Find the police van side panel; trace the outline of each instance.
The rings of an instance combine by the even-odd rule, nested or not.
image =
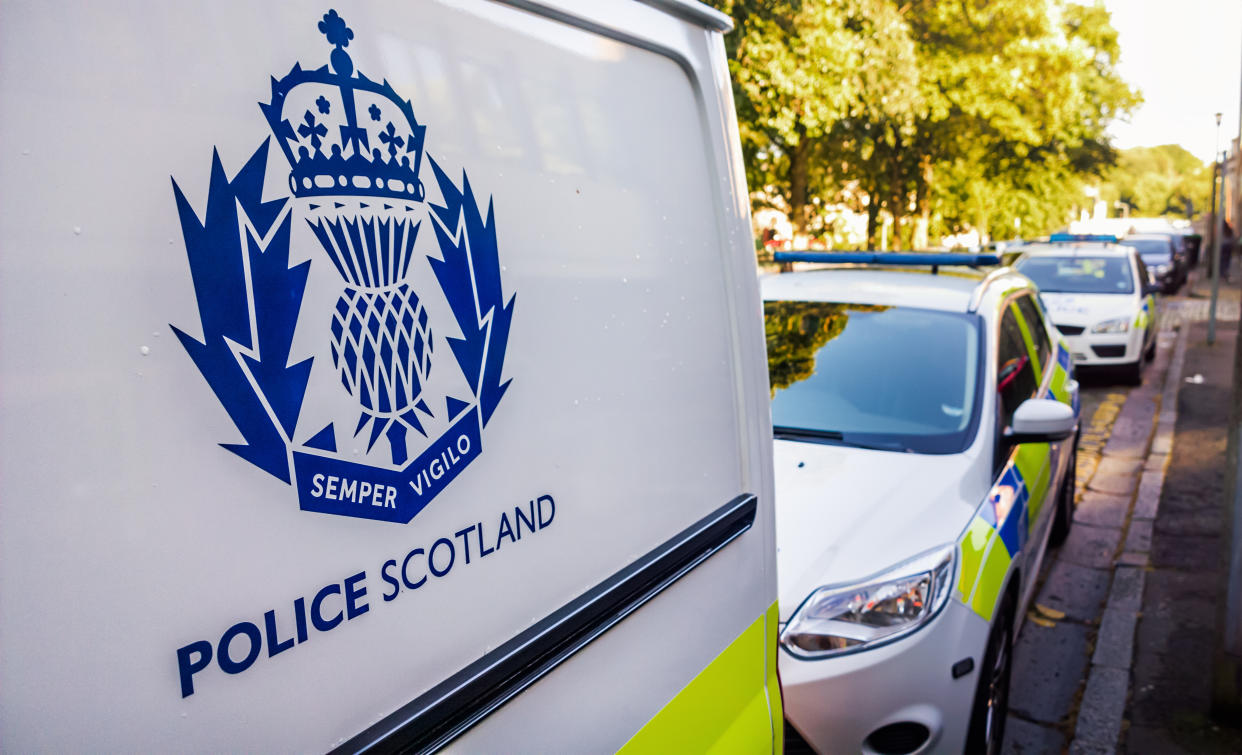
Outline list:
[[[692,6],[604,2],[589,9],[459,2],[125,4],[11,3],[0,4],[0,197],[0,611],[0,748],[7,750],[323,750],[381,742],[516,751],[700,748],[714,740],[771,748],[780,711],[773,670],[775,580],[763,346],[743,182],[719,32]]]

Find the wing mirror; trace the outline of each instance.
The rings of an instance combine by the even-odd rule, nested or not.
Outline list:
[[[1005,431],[1005,439],[1014,444],[1033,443],[1048,443],[1063,440],[1074,434],[1077,423],[1077,418],[1072,407],[1056,400],[1033,398],[1023,402],[1014,413],[1011,427]]]

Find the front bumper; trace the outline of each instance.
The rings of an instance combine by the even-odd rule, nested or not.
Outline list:
[[[953,597],[931,624],[893,644],[829,659],[803,661],[782,648],[778,651],[786,719],[811,746],[823,753],[873,753],[866,740],[877,730],[890,724],[918,723],[931,732],[924,744],[910,753],[961,753],[965,743],[972,704],[989,629],[987,622]],[[950,667],[967,657],[973,660],[974,670],[955,680]]]
[[[1092,334],[1085,327],[1080,335],[1066,335],[1062,332],[1076,366],[1102,366],[1132,364],[1142,358],[1144,332],[1133,328],[1126,334]]]

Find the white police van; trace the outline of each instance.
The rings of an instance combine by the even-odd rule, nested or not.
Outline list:
[[[0,8],[0,197],[0,501],[0,749],[7,751],[326,751],[458,749],[473,752],[771,750],[781,745],[781,710],[775,670],[776,586],[767,382],[745,185],[722,40],[729,19],[694,2],[389,2],[261,4],[217,3],[8,3]]]

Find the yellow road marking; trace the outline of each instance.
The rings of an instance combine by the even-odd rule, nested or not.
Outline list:
[[[1080,494],[1097,468],[1102,451],[1108,440],[1112,427],[1118,416],[1127,394],[1114,392],[1107,395],[1096,408],[1087,426],[1083,429],[1079,440],[1076,473],[1076,497]]]
[[[1028,620],[1033,623],[1045,628],[1051,628],[1055,626],[1055,622],[1044,618],[1033,612],[1028,612]]]
[[[1035,610],[1040,614],[1045,617],[1052,620],[1059,620],[1064,619],[1066,615],[1065,613],[1039,603],[1035,603],[1034,606]]]

